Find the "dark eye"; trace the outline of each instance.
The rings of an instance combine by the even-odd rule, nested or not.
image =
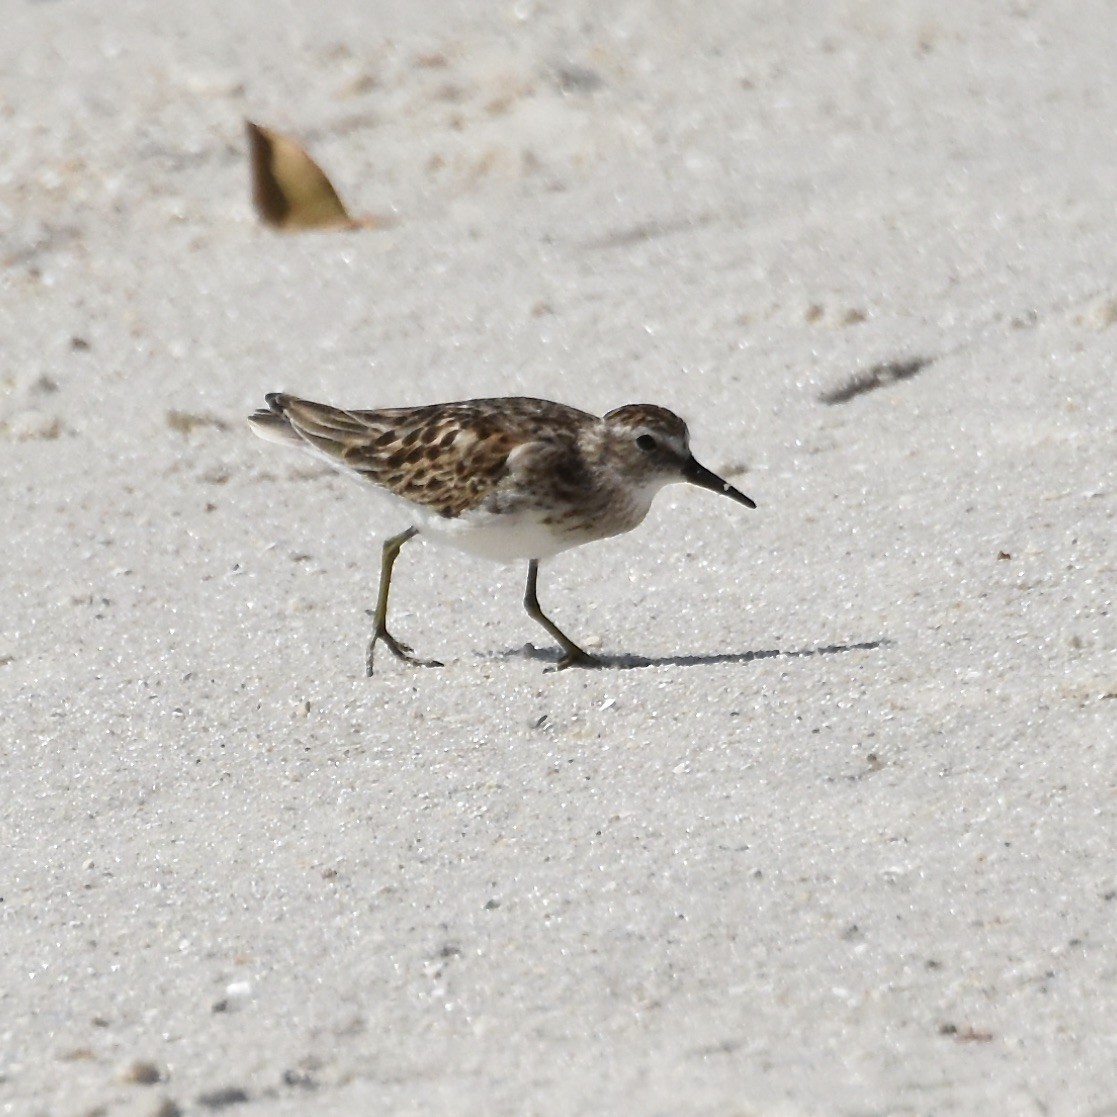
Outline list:
[[[654,437],[648,434],[641,434],[636,439],[636,445],[642,451],[647,453],[654,451],[657,447],[657,443]]]

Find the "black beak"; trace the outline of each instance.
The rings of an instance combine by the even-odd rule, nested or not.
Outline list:
[[[727,496],[749,508],[756,508],[755,502],[699,463],[692,455],[683,467],[683,478],[688,482],[704,489]]]

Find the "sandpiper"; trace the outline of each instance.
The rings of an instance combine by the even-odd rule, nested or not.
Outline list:
[[[545,616],[536,597],[539,562],[564,550],[632,530],[643,521],[657,492],[668,483],[689,482],[755,509],[755,502],[697,462],[690,451],[687,424],[670,410],[651,404],[629,404],[599,417],[559,403],[524,397],[488,398],[424,406],[347,411],[279,392],[265,395],[267,406],[248,418],[254,432],[267,440],[296,445],[350,474],[372,483],[404,504],[412,525],[384,543],[374,632],[367,649],[366,670],[371,677],[376,644],[382,641],[398,658],[420,666],[443,666],[438,661],[419,659],[386,628],[392,568],[403,544],[422,533],[466,552],[503,562],[528,559],[525,609],[564,649],[558,669],[598,662]]]

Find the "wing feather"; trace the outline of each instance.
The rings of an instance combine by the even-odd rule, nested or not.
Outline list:
[[[298,442],[341,469],[348,470],[402,498],[451,518],[485,504],[509,474],[576,442],[578,429],[596,417],[558,403],[521,397],[475,400],[419,407],[370,410],[344,410],[280,393],[267,395],[268,408],[251,416],[252,427],[263,437],[279,441]]]

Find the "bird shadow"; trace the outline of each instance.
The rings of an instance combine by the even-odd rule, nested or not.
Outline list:
[[[595,655],[592,663],[584,665],[583,669],[600,670],[626,670],[664,666],[685,667],[713,666],[724,664],[743,664],[759,660],[779,658],[801,658],[877,649],[894,644],[888,637],[875,640],[846,644],[832,644],[800,649],[765,649],[740,652],[647,657],[633,654]],[[529,644],[521,648],[506,650],[500,658],[524,657],[557,665],[561,655],[556,649],[538,649]]]

